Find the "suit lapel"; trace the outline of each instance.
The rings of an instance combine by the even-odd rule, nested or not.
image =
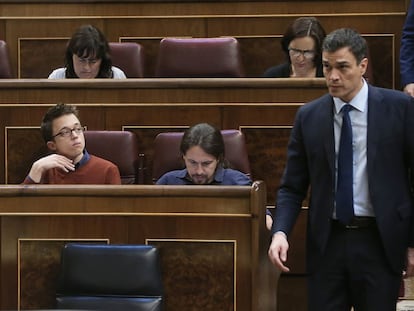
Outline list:
[[[326,156],[328,160],[329,167],[332,173],[334,172],[335,162],[335,158],[334,135],[334,130],[333,123],[334,125],[333,110],[333,99],[328,93],[327,96],[323,97],[323,100],[319,114],[321,119],[321,127],[322,137],[324,141],[324,145]]]
[[[367,162],[368,174],[373,171],[373,166],[377,152],[377,145],[382,135],[383,126],[384,122],[384,116],[387,116],[386,106],[382,94],[375,88],[369,85],[368,94],[368,105],[367,146]]]

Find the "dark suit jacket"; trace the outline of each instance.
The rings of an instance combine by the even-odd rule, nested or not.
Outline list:
[[[405,263],[407,246],[414,246],[414,232],[412,228],[413,208],[413,198],[409,170],[414,168],[414,100],[401,92],[369,86],[368,97],[367,162],[369,192],[388,261],[394,271],[401,272]],[[335,161],[333,115],[334,104],[331,96],[328,94],[303,106],[298,110],[288,146],[288,157],[285,171],[277,197],[276,210],[273,232],[281,230],[289,235],[300,211],[304,199],[310,186],[310,199],[308,215],[307,240],[307,262],[309,271],[314,271],[324,253],[331,228],[331,220],[334,206],[335,186]]]
[[[400,50],[400,63],[401,83],[403,87],[409,83],[414,83],[414,1],[411,1],[410,8],[409,6],[406,18],[402,33],[401,43]]]

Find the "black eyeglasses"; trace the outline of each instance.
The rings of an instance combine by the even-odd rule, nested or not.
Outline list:
[[[61,130],[56,134],[51,137],[54,138],[58,136],[65,137],[70,137],[74,131],[77,135],[78,135],[82,133],[86,130],[86,127],[84,126],[77,126],[72,129],[66,127]]]
[[[293,57],[299,57],[300,55],[304,55],[302,56],[307,59],[312,59],[315,55],[315,51],[313,50],[304,50],[292,48],[289,48],[289,54]]]

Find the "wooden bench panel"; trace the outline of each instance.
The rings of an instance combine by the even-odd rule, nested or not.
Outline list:
[[[163,278],[167,298],[165,307],[169,310],[187,310],[189,302],[204,310],[220,310],[224,305],[227,310],[256,311],[275,309],[277,275],[267,258],[267,251],[269,234],[265,227],[265,190],[262,183],[258,182],[251,187],[229,186],[225,187],[185,186],[84,186],[1,186],[0,196],[2,201],[0,209],[0,243],[2,251],[0,255],[0,306],[2,310],[31,309],[53,309],[55,287],[60,258],[60,249],[65,242],[84,242],[135,244],[152,244],[160,247]],[[219,292],[218,298],[211,292]]]

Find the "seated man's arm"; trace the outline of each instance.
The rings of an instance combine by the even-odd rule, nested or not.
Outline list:
[[[76,170],[73,161],[64,156],[56,154],[52,154],[42,158],[34,162],[28,175],[26,181],[28,178],[35,183],[39,183],[41,180],[44,173],[48,170],[54,168],[59,168],[66,172],[72,171]]]
[[[113,166],[109,168],[107,176],[107,184],[113,184],[117,185],[118,184],[122,184],[120,173],[118,167],[115,165],[113,165]]]

